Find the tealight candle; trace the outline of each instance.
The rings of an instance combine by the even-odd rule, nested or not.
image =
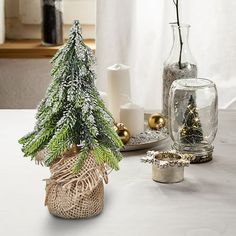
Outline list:
[[[109,109],[113,116],[116,122],[120,122],[120,113],[119,115],[120,110],[120,106],[125,104],[130,101],[129,100],[131,96],[130,87],[130,77],[129,73],[130,67],[122,64],[116,64],[112,66],[107,68],[107,75],[108,89],[109,105]]]
[[[131,136],[135,136],[141,133],[142,132],[144,132],[144,109],[141,107],[135,104],[131,103],[128,103],[120,107],[120,121],[127,127],[130,132]]]

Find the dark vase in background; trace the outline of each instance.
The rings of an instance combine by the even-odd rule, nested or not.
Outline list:
[[[63,36],[63,29],[62,8],[62,0],[41,0],[42,10],[42,43],[45,45],[61,45],[64,43]]]
[[[195,60],[191,53],[188,42],[189,33],[190,25],[180,25],[180,27],[176,24],[171,24],[173,35],[173,42],[171,50],[169,55],[167,59],[164,64],[163,77],[163,105],[162,112],[168,119],[168,106],[169,92],[171,85],[174,81],[178,79],[191,78],[197,78],[197,65]],[[180,50],[180,41],[179,30],[180,28],[183,45],[182,47],[181,60],[181,69],[179,64]],[[182,100],[182,97],[177,97],[176,100]]]

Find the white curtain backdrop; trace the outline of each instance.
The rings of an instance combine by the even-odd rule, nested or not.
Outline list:
[[[97,85],[100,90],[106,91],[106,67],[116,63],[122,63],[131,66],[131,77],[132,99],[134,102],[145,107],[145,109],[160,109],[162,101],[162,75],[163,63],[169,53],[172,43],[172,36],[169,22],[175,21],[175,10],[172,0],[97,0],[97,34],[96,38],[97,46],[97,66],[98,78]],[[187,23],[191,25],[189,42],[191,50],[197,62],[199,72],[197,77],[203,77],[208,78],[214,81],[218,87],[219,99],[219,108],[226,108],[235,100],[236,92],[236,0],[180,0],[181,20],[182,23]]]

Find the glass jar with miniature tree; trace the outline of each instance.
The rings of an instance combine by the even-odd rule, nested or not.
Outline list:
[[[215,84],[211,81],[207,79],[196,79],[182,79],[174,81],[170,89],[169,105],[168,115],[169,113],[169,129],[170,135],[174,143],[173,148],[182,153],[188,153],[193,154],[193,158],[190,163],[197,163],[210,161],[212,158],[213,147],[212,143],[216,135],[218,123],[217,92]]]
[[[169,92],[171,85],[175,80],[185,78],[197,78],[197,65],[195,60],[190,50],[188,41],[189,35],[190,25],[180,24],[179,9],[179,0],[173,0],[175,6],[176,14],[176,22],[170,24],[172,29],[173,37],[173,42],[171,50],[169,55],[167,59],[164,63],[163,76],[163,94],[162,109],[162,113],[166,116],[168,116],[168,100]]]

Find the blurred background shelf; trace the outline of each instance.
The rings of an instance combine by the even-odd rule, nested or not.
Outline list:
[[[56,52],[61,46],[45,46],[41,44],[41,40],[35,39],[31,39],[29,40],[7,40],[4,44],[0,45],[0,58],[49,58],[53,57]],[[94,52],[95,50],[95,40],[93,39],[86,39],[85,42]]]

